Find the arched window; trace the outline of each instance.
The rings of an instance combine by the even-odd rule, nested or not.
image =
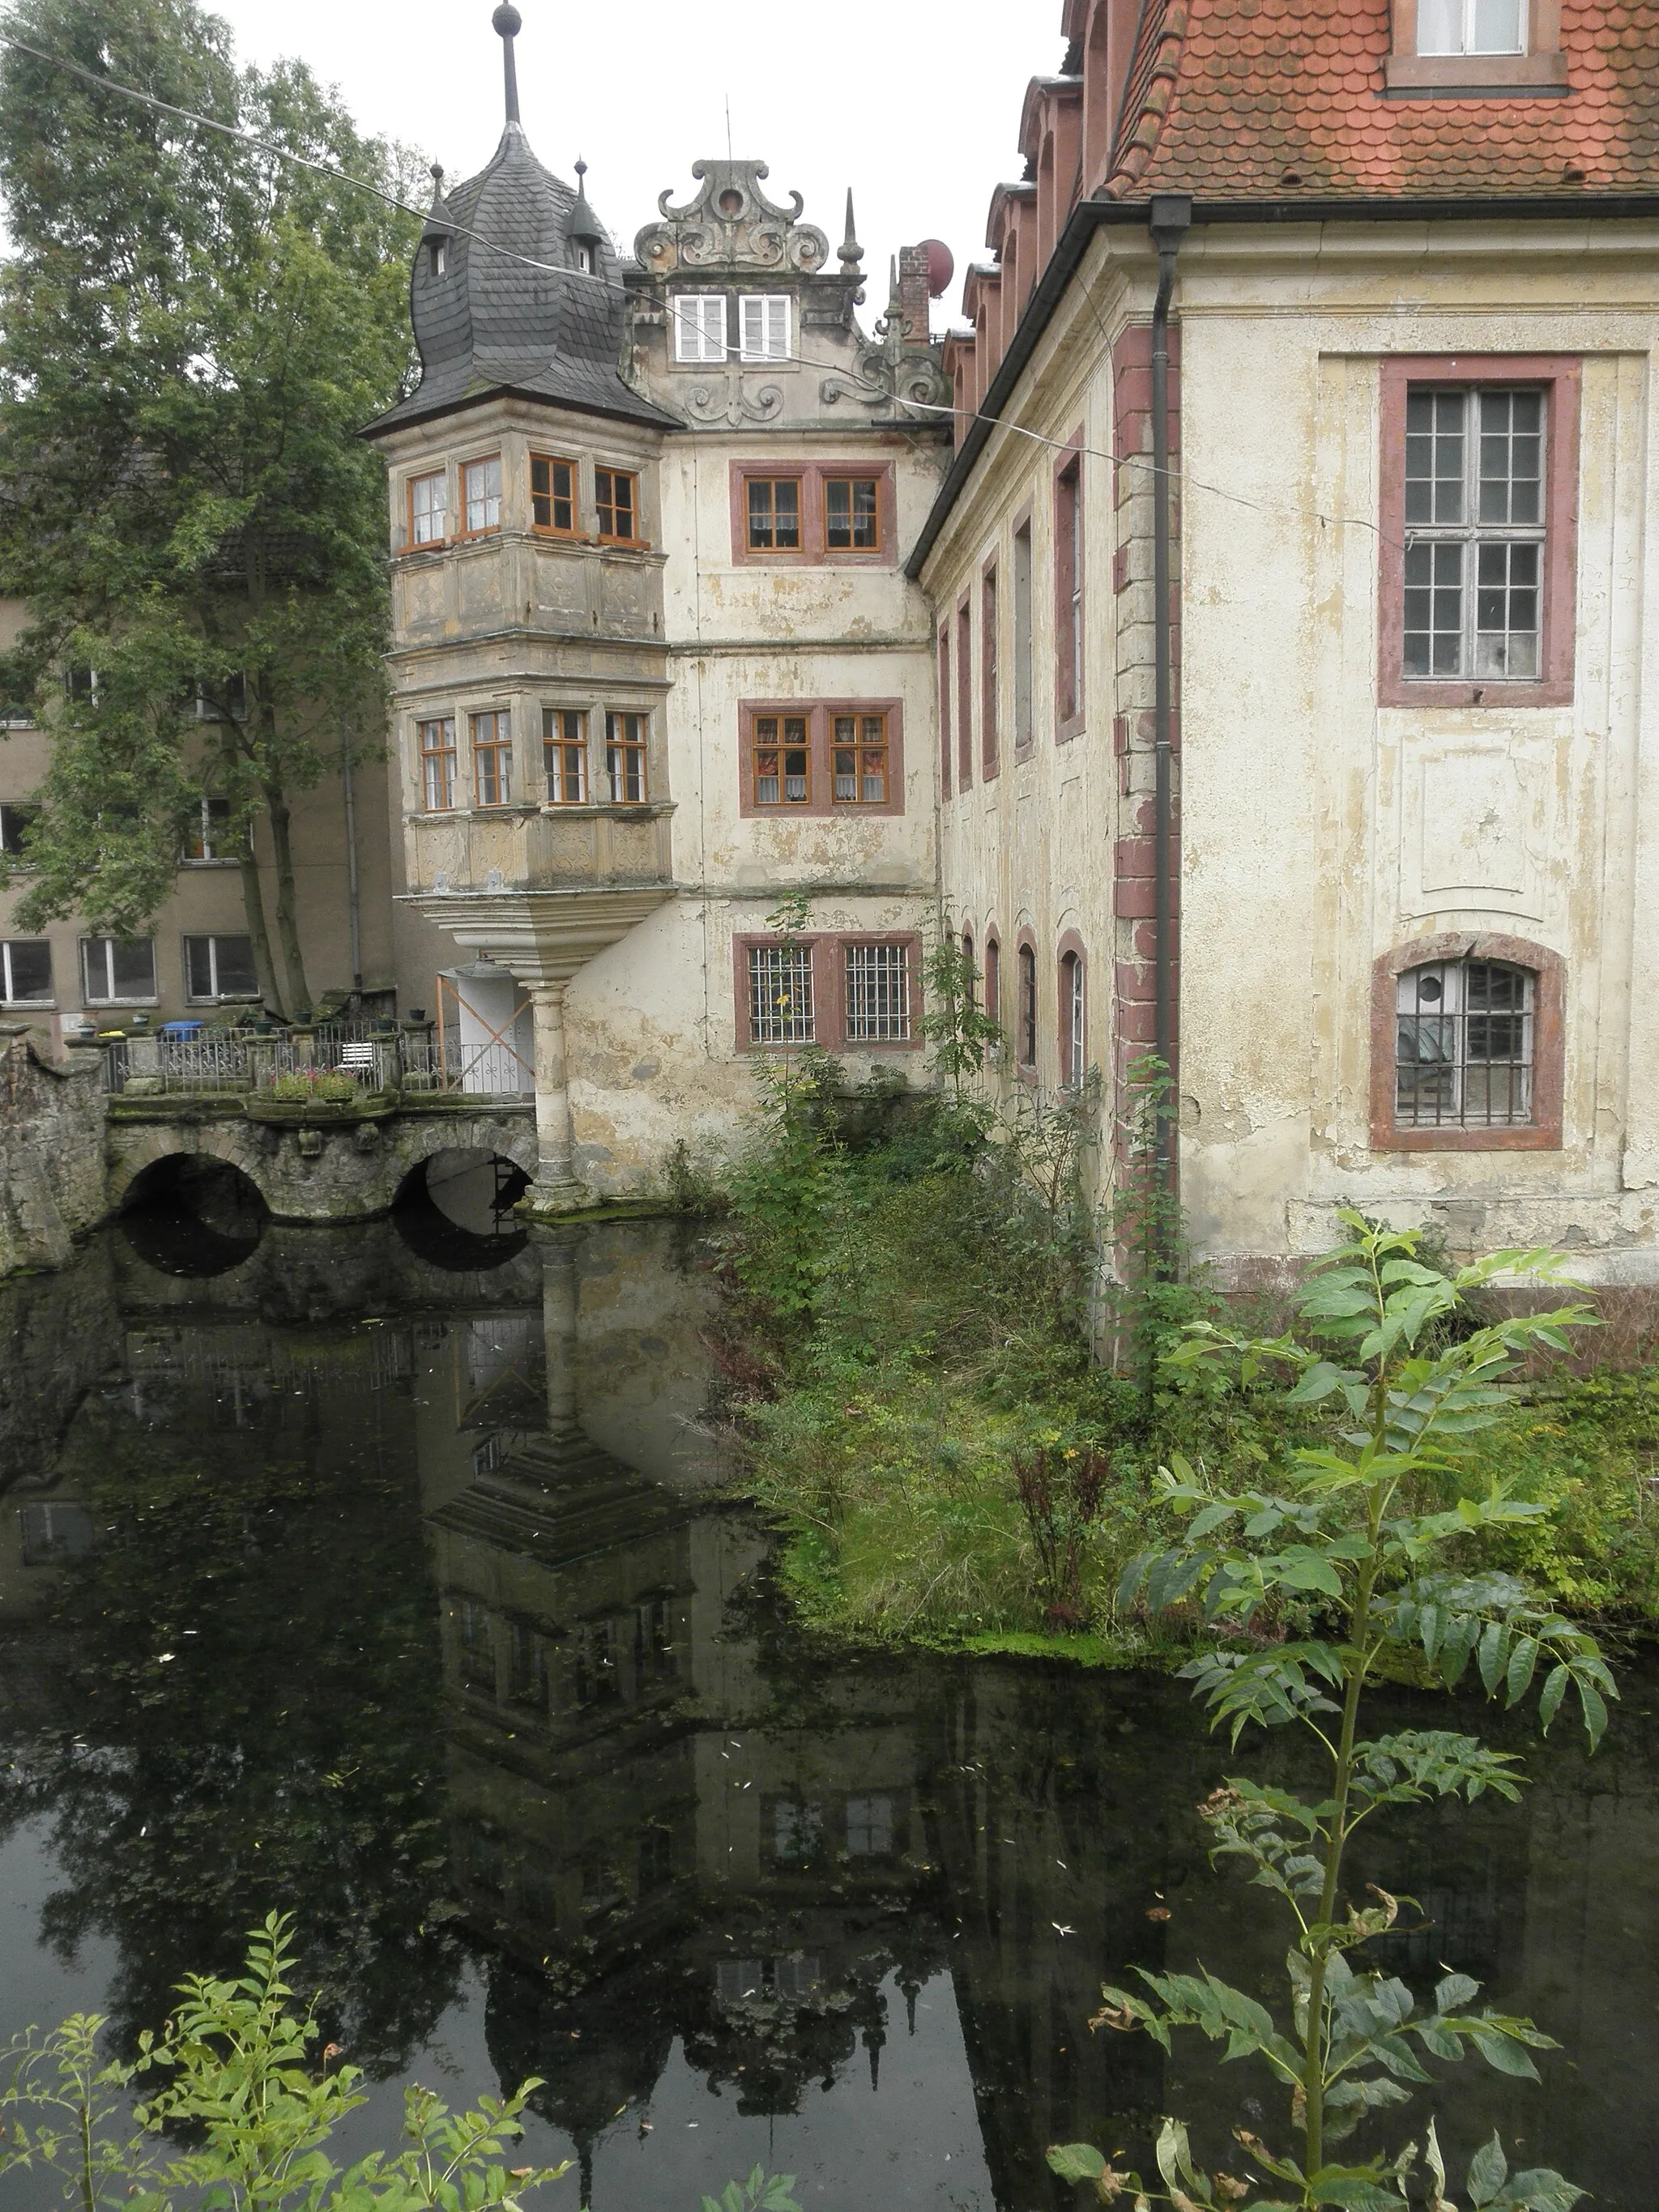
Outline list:
[[[1401,972],[1396,983],[1395,1120],[1399,1129],[1485,1129],[1528,1126],[1534,1119],[1534,1077],[1537,976],[1534,970],[1507,961],[1468,957],[1425,963]]]
[[[964,963],[966,1003],[971,1009],[976,1003],[975,982],[976,972],[975,962],[975,942],[972,927],[965,927],[962,933],[961,950]]]
[[[992,1020],[1000,1022],[1001,1018],[1000,985],[1000,942],[994,934],[987,934],[984,954],[983,986],[984,1011]]]
[[[1059,1037],[1061,1084],[1074,1088],[1083,1081],[1087,1067],[1085,1017],[1085,972],[1081,953],[1070,948],[1062,953],[1060,963]]]
[[[1017,1060],[1022,1070],[1031,1071],[1036,1068],[1037,1044],[1037,977],[1036,951],[1030,945],[1020,945],[1018,960],[1018,986]]]

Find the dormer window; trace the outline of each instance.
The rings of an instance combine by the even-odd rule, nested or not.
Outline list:
[[[727,321],[727,299],[722,293],[675,295],[670,303],[675,330],[675,360],[687,363],[724,363],[728,351]]]
[[[788,295],[744,295],[740,301],[741,328],[741,358],[746,362],[783,362],[790,356],[790,301]]]
[[[1516,55],[1526,52],[1525,0],[1418,0],[1418,52],[1424,56],[1473,55]]]
[[[448,240],[441,238],[434,240],[431,244],[431,269],[434,278],[441,278],[447,276],[448,266]]]
[[[588,243],[578,242],[574,247],[575,266],[580,271],[592,275],[594,270],[594,254],[592,246]]]

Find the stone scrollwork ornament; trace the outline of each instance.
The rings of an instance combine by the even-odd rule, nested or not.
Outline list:
[[[810,275],[824,268],[829,258],[829,242],[823,231],[799,221],[804,203],[799,192],[792,192],[790,208],[778,207],[762,190],[760,181],[770,173],[765,161],[709,159],[696,161],[691,172],[702,185],[695,199],[682,208],[672,206],[668,190],[659,198],[662,221],[645,226],[636,235],[634,252],[643,270],[658,277],[679,270],[745,268]]]

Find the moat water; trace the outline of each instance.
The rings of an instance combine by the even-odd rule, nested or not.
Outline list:
[[[769,1577],[766,1533],[721,1494],[722,1451],[708,1423],[707,1252],[668,1224],[471,1237],[433,1211],[344,1231],[291,1231],[162,1203],[106,1232],[64,1273],[0,1288],[0,2033],[95,2008],[118,2045],[161,2019],[186,1971],[233,1967],[245,1932],[274,1908],[293,1912],[329,2033],[371,2077],[347,2150],[392,2138],[411,2080],[460,2101],[537,2076],[526,2157],[579,2165],[540,2202],[606,2212],[682,2212],[755,2164],[795,2173],[807,2206],[1023,2212],[1071,2202],[1044,2170],[1044,2145],[1081,2138],[1140,2154],[1160,2112],[1194,2118],[1218,2159],[1235,2120],[1283,2141],[1283,2106],[1256,2070],[1088,2028],[1103,1978],[1194,1961],[1275,1997],[1285,1934],[1271,1899],[1207,1865],[1194,1806],[1224,1771],[1294,1776],[1288,1743],[1226,1753],[1171,1681],[1012,1662],[822,1654],[794,1633]],[[1464,2067],[1400,2128],[1434,2110],[1461,2158],[1498,2124],[1523,2164],[1553,2163],[1619,2212],[1650,2212],[1659,2191],[1659,1669],[1635,1658],[1602,1753],[1473,1706],[1463,1717],[1532,1760],[1526,1797],[1379,1824],[1358,1873],[1419,1899],[1431,1930],[1395,1942],[1395,1966],[1425,1990],[1447,1960],[1561,2039],[1536,2087]],[[1444,1717],[1444,1703],[1398,1698],[1389,1719]],[[4,2212],[45,2201],[17,2179],[0,2185]]]

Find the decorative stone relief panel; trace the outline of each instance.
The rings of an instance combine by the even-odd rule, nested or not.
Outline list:
[[[1401,891],[1403,915],[1428,915],[1462,906],[1535,920],[1544,919],[1547,862],[1552,842],[1550,754],[1548,742],[1520,738],[1507,732],[1491,736],[1407,741],[1401,748]]]

